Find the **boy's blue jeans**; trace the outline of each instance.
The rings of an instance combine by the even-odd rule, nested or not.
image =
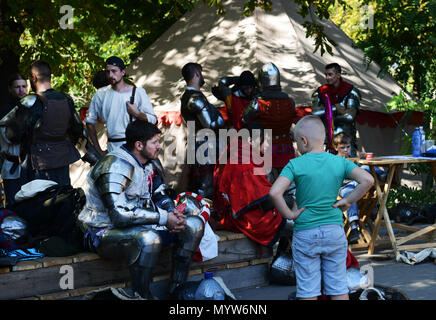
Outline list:
[[[340,188],[339,193],[339,197],[340,195],[343,199],[347,196],[354,190],[357,185],[357,181],[352,181]],[[354,221],[358,221],[359,219],[358,211],[358,207],[356,203],[354,203],[348,208],[347,213],[348,219],[350,223]],[[375,171],[379,179],[382,180],[386,179],[386,174],[387,174],[383,169],[376,167],[375,166]],[[370,172],[369,166],[362,166],[361,168],[369,172]]]
[[[358,221],[359,220],[358,209],[357,203],[354,203],[348,208],[347,213],[348,219],[350,223],[354,221]],[[353,181],[343,186],[339,191],[339,197],[340,195],[343,199],[344,198],[350,194],[355,188],[357,184],[357,182]]]

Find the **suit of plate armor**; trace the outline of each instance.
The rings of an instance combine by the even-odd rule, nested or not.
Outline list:
[[[187,87],[181,99],[181,115],[185,122],[193,121],[195,124],[195,150],[187,150],[187,152],[194,152],[197,156],[197,149],[205,143],[209,142],[206,136],[202,139],[197,138],[198,131],[205,128],[210,129],[215,131],[216,137],[218,137],[218,130],[225,127],[225,123],[220,113],[215,106],[209,103],[206,97],[200,91],[193,88]],[[199,163],[197,157],[195,157],[195,164],[191,165],[191,175],[188,189],[196,193],[202,197],[211,199],[213,195],[213,169],[216,162],[216,158],[212,158],[209,153],[205,162]],[[215,142],[216,154],[218,149],[218,142],[217,139]]]
[[[218,85],[212,88],[212,92],[215,97],[225,103],[227,113],[230,119],[230,123],[234,129],[239,130],[243,127],[242,114],[252,99],[254,98],[256,90],[256,84],[254,76],[250,77],[248,74],[253,75],[248,71],[244,71],[241,76],[233,77],[235,76],[222,77],[219,81]],[[248,87],[253,87],[252,94],[246,95],[242,89]]]
[[[289,160],[295,157],[295,153],[291,137],[291,129],[292,123],[296,123],[297,117],[294,101],[286,93],[281,90],[280,79],[280,73],[278,69],[274,64],[270,62],[262,66],[258,73],[258,81],[261,92],[249,104],[243,114],[242,119],[243,123],[258,122],[266,129],[272,129],[272,170],[269,179],[272,184],[283,167],[289,162]]]
[[[352,157],[356,156],[357,147],[356,138],[356,128],[355,124],[360,105],[361,95],[358,89],[353,86],[351,86],[349,90],[342,96],[335,96],[336,101],[331,101],[334,121],[334,135],[344,132],[348,134],[352,139],[350,156]],[[324,120],[325,110],[324,97],[321,96],[320,92],[321,86],[312,94],[312,114],[319,116]],[[340,85],[344,85],[345,81],[341,81]]]
[[[168,232],[165,227],[168,217],[168,213],[174,209],[174,202],[169,196],[162,179],[162,172],[159,164],[155,159],[143,165],[123,146],[111,152],[101,159],[91,170],[87,179],[86,194],[87,202],[79,216],[79,220],[82,224],[85,235],[85,246],[94,251],[104,258],[113,259],[126,262],[130,268],[132,289],[144,298],[152,298],[149,287],[152,277],[152,270],[155,265],[162,247],[162,232]],[[176,287],[186,281],[192,257],[197,249],[204,232],[204,222],[197,216],[189,216],[185,218],[187,224],[185,229],[178,234],[173,249],[173,262],[170,282],[169,293],[173,293]]]

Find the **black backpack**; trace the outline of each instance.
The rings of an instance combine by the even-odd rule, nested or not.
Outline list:
[[[73,145],[75,145],[78,143],[79,139],[84,138],[84,125],[79,115],[76,110],[76,108],[73,101],[71,97],[64,93],[62,93],[65,97],[67,99],[71,114],[71,118],[70,120],[68,134]]]
[[[77,217],[86,202],[85,194],[81,188],[73,188],[72,186],[54,185],[38,193],[31,198],[16,202],[10,209],[27,222],[28,233],[33,237],[48,237],[57,236],[69,241],[81,237],[79,228],[77,222]]]

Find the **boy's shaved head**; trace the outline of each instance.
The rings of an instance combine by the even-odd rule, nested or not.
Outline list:
[[[297,138],[304,136],[309,140],[312,145],[324,144],[325,138],[325,129],[324,125],[322,121],[318,116],[313,115],[309,115],[299,120],[294,129]]]

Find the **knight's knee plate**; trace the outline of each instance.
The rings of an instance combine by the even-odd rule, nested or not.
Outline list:
[[[204,222],[199,216],[191,215],[185,218],[187,223],[184,230],[178,235],[177,240],[173,249],[173,262],[171,274],[171,279],[169,289],[169,293],[172,294],[177,286],[186,281],[193,256],[197,250],[204,232]]]
[[[198,216],[191,215],[185,218],[186,224],[185,228],[179,235],[179,240],[183,249],[191,251],[196,251],[204,233],[204,223],[202,219]]]
[[[130,267],[132,285],[132,289],[137,292],[143,297],[148,298],[152,297],[149,287],[152,279],[152,271],[161,250],[161,239],[158,233],[155,230],[152,229],[146,230],[137,234],[136,237],[140,253],[138,258]]]
[[[146,267],[150,267],[154,266],[154,265],[157,260],[162,247],[162,243],[161,238],[157,231],[150,229],[151,230],[144,231],[140,233],[136,236],[137,241],[141,252],[137,261],[140,266]]]
[[[129,228],[106,230],[101,239],[100,244],[97,248],[97,252],[102,256],[106,258],[124,261],[129,265],[131,265],[137,262],[142,266],[148,266],[154,262],[158,256],[162,246],[161,239],[157,231],[152,229],[147,229],[140,226],[139,226]]]

